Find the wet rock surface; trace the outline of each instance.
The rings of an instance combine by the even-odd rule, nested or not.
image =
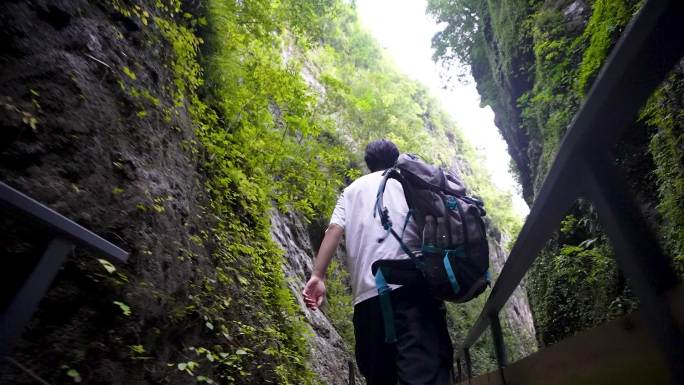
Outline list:
[[[172,83],[171,71],[163,65],[169,58],[153,24],[144,29],[129,18],[116,13],[99,2],[77,1],[10,1],[0,4],[0,68],[0,179],[132,253],[127,265],[117,267],[122,277],[108,277],[93,255],[80,250],[66,262],[12,354],[15,360],[52,384],[73,382],[67,370],[76,369],[85,384],[189,383],[188,377],[165,364],[178,358],[177,347],[197,341],[198,329],[191,325],[173,326],[171,308],[187,306],[187,287],[211,267],[208,250],[192,241],[190,237],[211,228],[201,209],[206,201],[194,159],[184,150],[184,142],[194,138],[194,130],[183,108],[165,120],[162,111],[175,105],[165,85]],[[22,262],[9,265],[2,273],[3,280],[18,286],[31,260],[41,253],[49,233],[20,217],[10,223],[4,211],[0,217],[0,249],[8,260]],[[3,366],[0,384],[33,384],[35,380],[14,366]],[[153,360],[131,360],[131,345],[143,345]],[[116,300],[129,306],[132,315],[124,315],[112,302]],[[135,96],[145,89],[147,101]],[[183,255],[194,255],[194,259],[182,259]]]
[[[501,318],[508,326],[511,337],[515,343],[510,344],[509,348],[515,351],[517,358],[525,357],[537,350],[534,322],[526,290],[523,286],[519,285],[515,290],[504,307],[502,313]],[[501,240],[490,234],[489,240],[490,258],[490,264],[494,277],[499,275],[508,256],[500,244]]]
[[[336,385],[344,385],[349,384],[349,362],[353,362],[353,353],[346,348],[341,337],[325,314],[325,305],[322,310],[312,311],[306,308],[301,292],[313,268],[314,249],[308,231],[300,219],[295,214],[285,214],[274,211],[271,219],[273,239],[280,245],[284,252],[287,263],[283,267],[288,285],[297,299],[312,334],[309,341],[311,349],[311,366],[325,384]],[[354,371],[357,385],[363,383],[358,372]]]

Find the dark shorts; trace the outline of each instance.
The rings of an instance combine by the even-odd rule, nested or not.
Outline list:
[[[384,326],[378,297],[374,297],[355,305],[353,322],[355,331],[357,365],[369,385],[385,384],[390,385],[444,385],[452,383],[453,352],[451,343],[447,330],[445,316],[446,312],[443,302],[425,295],[422,289],[414,287],[403,287],[393,291],[390,295],[394,313],[397,342],[392,345],[384,342]]]

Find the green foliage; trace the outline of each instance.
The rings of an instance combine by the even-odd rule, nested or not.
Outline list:
[[[561,223],[560,230],[540,254],[529,273],[527,287],[534,313],[537,336],[541,344],[546,345],[557,342],[578,332],[625,314],[635,308],[636,304],[625,280],[619,270],[612,251],[602,230],[597,224],[598,220],[595,210],[585,202],[579,201]]]
[[[462,177],[473,192],[485,201],[487,210],[495,226],[504,233],[515,235],[519,229],[521,220],[512,210],[510,194],[502,192],[493,186],[490,177],[477,153],[465,139],[455,123],[423,86],[401,74],[383,54],[371,37],[361,28],[352,8],[339,8],[340,17],[329,21],[327,29],[332,36],[327,36],[326,44],[314,51],[313,59],[320,68],[320,78],[326,90],[323,107],[326,112],[336,117],[338,130],[351,137],[350,147],[360,153],[367,142],[379,138],[387,138],[395,142],[401,151],[416,153],[428,161],[447,167],[458,167]]]
[[[131,315],[131,311],[130,307],[126,304],[120,301],[113,301],[113,305],[114,304],[120,308],[122,314],[127,317]]]
[[[528,133],[542,144],[543,151],[538,160],[537,175],[545,175],[554,157],[559,142],[579,103],[578,97],[574,94],[563,92],[571,87],[575,80],[577,64],[579,60],[579,53],[572,31],[563,23],[563,16],[560,10],[550,9],[541,9],[535,16],[533,30],[533,34],[535,61],[535,81],[533,89],[518,100],[519,105],[522,110],[522,123]],[[538,178],[536,182],[540,183],[543,178]]]
[[[354,346],[354,332],[352,320],[353,304],[352,306],[351,284],[348,273],[343,265],[334,258],[329,267],[326,280],[327,298],[327,306],[324,310],[326,315],[331,321],[342,338],[348,350],[353,352]]]
[[[207,209],[215,223],[213,234],[200,235],[198,242],[213,245],[214,269],[200,282],[192,283],[192,306],[177,313],[178,323],[192,316],[200,318],[207,337],[217,342],[188,348],[197,358],[175,364],[178,370],[203,382],[243,383],[264,382],[305,384],[315,381],[307,365],[308,348],[305,339],[305,329],[296,304],[285,282],[282,270],[282,251],[271,241],[269,215],[272,199],[283,209],[292,208],[310,216],[332,204],[346,170],[347,152],[335,142],[334,135],[320,140],[328,123],[315,115],[315,101],[299,74],[299,65],[296,61],[282,62],[281,53],[287,46],[284,30],[296,31],[309,25],[310,19],[291,18],[297,9],[320,10],[313,3],[281,4],[275,5],[265,1],[255,1],[232,4],[216,1],[207,3],[206,23],[193,21],[192,16],[183,18],[183,24],[171,18],[155,17],[154,21],[173,50],[174,98],[178,114],[186,107],[196,127],[197,142],[189,144],[189,149],[199,159],[210,201]],[[202,41],[191,28],[206,24],[207,51],[204,75],[197,54]],[[208,97],[199,99],[200,86],[205,88]]]
[[[434,36],[433,45],[436,49],[435,58],[447,64],[458,62],[470,65],[477,80],[483,103],[492,104],[497,114],[511,113],[509,103],[501,98],[502,91],[520,96],[517,102],[520,112],[522,128],[540,148],[532,147],[528,153],[535,176],[535,187],[539,188],[554,157],[559,143],[584,94],[637,5],[632,0],[598,0],[593,2],[591,17],[583,31],[563,13],[567,2],[546,3],[530,0],[481,2],[472,0],[449,1],[431,0],[427,9],[437,20],[448,23],[445,29]],[[516,86],[525,86],[525,78],[532,75],[531,89],[510,89]]]
[[[481,39],[479,17],[482,13],[484,2],[473,0],[450,1],[446,0],[428,0],[427,11],[439,23],[446,23],[445,28],[433,37],[432,44],[435,49],[433,58],[448,63],[459,61],[463,64],[470,64],[474,58],[471,53]]]
[[[586,49],[584,51],[579,71],[577,82],[578,92],[584,94],[594,78],[615,42],[616,38],[632,16],[631,8],[629,4],[635,2],[615,0],[596,0],[592,7],[592,15],[582,35],[582,39],[585,43]],[[588,47],[586,44],[588,40]]]
[[[532,43],[534,55],[534,84],[531,90],[518,99],[518,105],[521,110],[522,125],[531,138],[541,145],[541,152],[531,154],[531,163],[536,167],[535,189],[539,188],[554,158],[559,144],[572,118],[577,111],[581,101],[614,44],[616,38],[630,19],[635,2],[627,0],[601,0],[593,3],[591,16],[584,30],[579,29],[575,23],[567,20],[561,7],[540,7],[532,16]]]
[[[662,237],[673,258],[674,265],[680,276],[684,278],[684,106],[681,101],[681,96],[684,91],[684,75],[680,72],[671,75],[668,80],[650,99],[643,111],[640,118],[658,130],[652,137],[649,146],[649,152],[655,165],[654,173],[658,182],[658,191],[660,200],[657,207],[659,213],[664,220],[664,224],[660,229]]]
[[[267,187],[263,193],[276,200],[282,210],[288,205],[309,217],[328,210],[334,199],[349,161],[349,155],[346,149],[338,144],[336,137],[331,131],[332,122],[316,112],[317,101],[300,75],[301,63],[295,56],[284,62],[280,55],[287,50],[298,51],[297,45],[285,35],[274,33],[279,29],[285,29],[287,20],[274,21],[274,17],[291,14],[291,10],[281,8],[264,10],[265,5],[258,2],[230,5],[224,2],[213,2],[209,8],[209,22],[214,31],[208,42],[212,52],[207,61],[207,88],[213,91],[216,105],[220,107],[225,131],[211,133],[213,137],[208,144],[210,150],[216,150],[233,166],[226,164],[227,169],[243,168],[251,177],[247,179],[235,174],[235,179],[244,185],[247,195],[256,190],[247,186],[260,178]],[[265,25],[248,23],[242,17],[252,20],[256,16],[251,12],[267,12],[269,20]],[[217,149],[217,143],[223,143],[227,150]],[[263,201],[263,196],[254,196],[256,201]],[[225,40],[223,36],[236,36]],[[279,6],[287,8],[287,2]],[[290,26],[296,30],[299,26]]]

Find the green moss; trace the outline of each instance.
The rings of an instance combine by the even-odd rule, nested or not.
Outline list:
[[[553,8],[542,8],[533,15],[533,49],[535,61],[535,79],[533,88],[518,99],[518,105],[521,109],[521,124],[533,141],[541,145],[540,150],[530,151],[530,160],[535,170],[535,190],[539,187],[556,154],[557,147],[579,103],[579,96],[565,91],[573,88],[573,83],[576,78],[576,70],[580,52],[576,43],[575,33],[566,22],[560,10]]]
[[[580,39],[584,46],[588,42],[583,54],[579,70],[577,81],[577,91],[581,94],[585,93],[601,67],[607,56],[624,27],[628,23],[632,16],[632,8],[629,3],[634,4],[634,1],[618,0],[596,0],[593,5],[591,17]]]
[[[521,109],[522,125],[532,138],[542,146],[540,152],[531,152],[531,162],[535,168],[535,190],[539,188],[555,157],[559,144],[579,106],[586,91],[590,86],[625,25],[630,20],[635,7],[634,1],[624,0],[598,0],[593,3],[591,16],[584,30],[578,30],[576,26],[568,21],[563,9],[554,7],[541,7],[533,16],[533,28],[532,28],[535,76],[533,88],[518,99],[518,104]]]
[[[195,312],[202,318],[208,335],[229,343],[213,344],[210,337],[202,346],[188,347],[198,365],[198,370],[188,371],[188,365],[178,369],[189,375],[203,374],[215,381],[230,383],[268,382],[302,384],[315,382],[307,363],[308,349],[305,338],[306,331],[296,303],[286,283],[282,270],[282,252],[271,239],[269,214],[273,198],[284,207],[294,207],[308,214],[319,210],[333,198],[342,178],[333,176],[342,166],[322,168],[327,160],[317,156],[326,150],[344,165],[344,156],[330,146],[318,145],[315,139],[320,130],[313,116],[313,101],[294,67],[289,67],[281,62],[277,35],[258,30],[271,19],[252,25],[257,30],[246,30],[224,2],[209,2],[207,17],[211,47],[208,51],[207,66],[209,99],[200,100],[198,92],[205,82],[197,54],[202,41],[188,26],[167,18],[155,18],[155,23],[173,49],[174,99],[178,109],[187,108],[196,128],[197,143],[189,149],[200,161],[206,189],[211,200],[207,209],[216,223],[210,240],[207,234],[201,241],[214,243],[213,259],[216,269],[202,281],[192,284],[193,313],[181,314],[178,322]],[[251,16],[264,16],[256,4],[245,4],[245,12],[260,11]],[[280,122],[273,118],[274,107],[284,112]]]
[[[680,276],[684,278],[684,106],[680,103],[681,95],[684,90],[684,75],[680,72],[672,75],[651,98],[642,112],[641,117],[646,123],[655,127],[657,131],[651,139],[649,146],[649,152],[654,162],[660,200],[657,207],[659,213],[664,220],[661,229],[661,235],[673,257],[674,265]]]

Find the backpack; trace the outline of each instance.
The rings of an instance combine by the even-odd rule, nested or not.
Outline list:
[[[421,284],[432,296],[443,300],[460,303],[469,301],[482,293],[490,282],[489,271],[489,249],[483,217],[487,215],[482,200],[467,196],[464,185],[454,174],[441,168],[428,164],[414,154],[401,154],[393,167],[385,171],[377,193],[374,215],[379,215],[387,235],[377,241],[382,242],[390,235],[397,239],[402,249],[410,258],[402,260],[378,260],[373,263],[372,272],[375,277],[384,319],[387,343],[394,341],[391,309],[388,295],[390,290],[387,284]],[[403,224],[400,236],[389,219],[388,211],[383,202],[383,195],[388,178],[396,179],[401,183],[409,210]],[[440,246],[425,240],[403,240],[404,230],[410,220],[415,220],[419,234],[424,234],[428,216],[441,219]],[[406,244],[423,244],[420,252],[412,251]],[[429,224],[427,232],[434,231]]]

